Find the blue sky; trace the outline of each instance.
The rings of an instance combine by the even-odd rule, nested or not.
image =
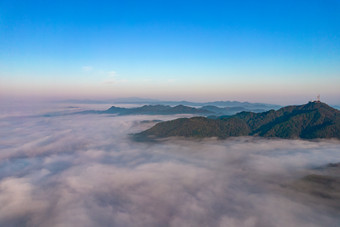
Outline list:
[[[340,105],[340,13],[340,1],[325,0],[314,1],[147,1],[0,1],[0,93],[3,97],[22,96],[37,96],[63,98],[109,98],[135,96],[169,99],[261,101],[282,104],[299,103],[313,99],[319,92],[324,101]]]

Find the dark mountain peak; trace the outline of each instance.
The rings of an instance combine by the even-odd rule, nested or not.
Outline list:
[[[113,106],[111,107],[107,110],[106,111],[120,110],[124,109],[124,108]]]
[[[314,102],[309,102],[305,104],[301,105],[294,105],[283,107],[277,110],[278,111],[272,110],[265,112],[277,112],[279,115],[284,114],[295,112],[312,111],[317,111],[322,112],[326,111],[337,112],[339,111],[335,109],[325,103],[316,101],[312,101]]]
[[[318,101],[311,101],[307,103],[302,105],[295,105],[283,107],[280,109],[278,110],[288,111],[290,112],[296,110],[319,110],[326,109],[324,110],[338,111],[325,103]]]
[[[324,110],[339,111],[335,109],[325,103],[318,101],[312,101],[314,102],[310,102],[304,105],[303,104],[303,109],[313,110],[317,109],[318,110]]]

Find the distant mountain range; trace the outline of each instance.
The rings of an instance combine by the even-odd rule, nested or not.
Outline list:
[[[141,137],[169,137],[173,136],[196,137],[200,138],[207,137],[212,137],[225,138],[233,136],[253,136],[268,137],[291,138],[302,138],[306,139],[323,138],[336,138],[340,139],[340,111],[333,108],[322,102],[310,102],[304,105],[284,107],[276,111],[272,110],[260,113],[248,112],[243,112],[230,116],[223,116],[212,119],[204,117],[182,118],[170,121],[162,122],[147,130],[135,135]]]
[[[198,108],[190,107],[182,105],[178,105],[173,107],[166,105],[145,105],[141,107],[131,108],[125,108],[117,107],[113,106],[104,112],[105,113],[111,114],[128,115],[135,115],[139,114],[148,115],[164,115],[183,114],[194,114],[203,115],[210,114],[214,113],[210,111],[202,108]]]
[[[185,114],[191,114],[205,116],[213,116],[230,115],[243,111],[262,112],[269,109],[269,107],[262,106],[263,109],[252,108],[250,105],[249,108],[239,106],[231,107],[219,107],[210,105],[197,108],[183,105],[169,106],[171,105],[144,105],[140,107],[126,108],[113,106],[105,111],[98,111],[92,110],[77,112],[77,114],[106,114],[129,115],[162,115]]]
[[[260,103],[241,102],[235,101],[225,101],[203,102],[177,101],[168,101],[152,99],[139,98],[135,97],[129,98],[121,98],[105,100],[89,100],[91,99],[79,100],[74,99],[58,101],[63,103],[82,104],[121,104],[154,105],[169,105],[171,106],[182,105],[199,107],[206,106],[230,107],[241,107],[249,109],[277,109],[282,106],[272,104]]]

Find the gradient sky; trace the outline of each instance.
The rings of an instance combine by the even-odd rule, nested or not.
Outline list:
[[[135,96],[164,99],[186,100],[231,100],[265,102],[284,104],[294,104],[301,103],[314,99],[319,92],[323,100],[332,104],[340,104],[340,0],[300,1],[283,0],[271,1],[148,1],[58,1],[0,0],[0,96],[7,97],[94,98],[111,98]]]

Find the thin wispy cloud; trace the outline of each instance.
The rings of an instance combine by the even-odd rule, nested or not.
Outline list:
[[[118,74],[114,71],[110,71],[106,73],[108,74],[106,75],[113,77],[114,77]]]
[[[116,71],[110,71],[106,73],[106,77],[103,81],[102,83],[106,85],[112,85],[128,82],[128,80],[126,79],[121,78],[117,73]]]
[[[82,69],[83,72],[89,72],[93,70],[94,68],[91,66],[83,66]]]

